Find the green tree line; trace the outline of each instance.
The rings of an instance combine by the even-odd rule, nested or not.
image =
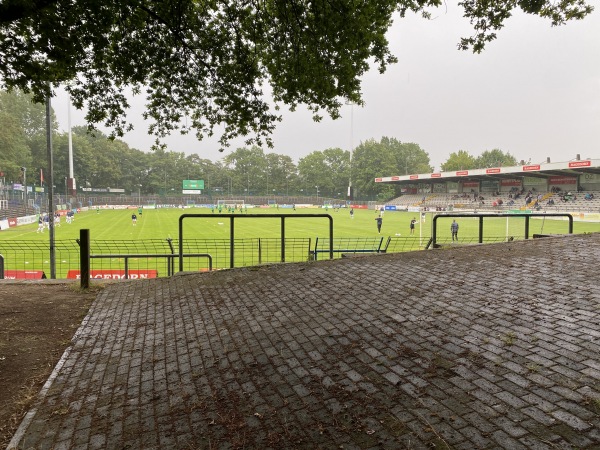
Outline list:
[[[72,127],[72,139],[74,172],[78,187],[105,188],[122,188],[127,193],[170,195],[180,194],[183,179],[205,180],[205,190],[213,194],[238,196],[253,195],[301,195],[346,198],[348,185],[352,184],[356,198],[384,200],[400,195],[399,187],[374,183],[376,177],[432,172],[429,154],[417,144],[402,142],[396,138],[384,137],[379,140],[369,139],[359,144],[352,152],[338,148],[313,151],[295,162],[290,156],[267,152],[258,146],[242,147],[231,151],[218,161],[206,159],[197,154],[188,155],[161,147],[145,152],[131,147],[120,139],[110,139],[98,130],[89,135],[87,127]],[[32,102],[31,96],[18,92],[0,92],[0,168],[6,183],[23,182],[20,167],[27,167],[27,185],[40,185],[40,170],[47,174],[45,107]],[[514,157],[495,148],[475,157],[462,150],[451,154],[442,167],[443,171],[517,164]],[[66,179],[68,175],[68,133],[58,131],[57,121],[52,118],[55,192],[66,192]]]

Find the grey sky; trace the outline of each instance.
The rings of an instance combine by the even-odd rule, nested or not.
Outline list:
[[[542,162],[548,157],[553,161],[567,161],[579,154],[583,157],[600,157],[600,11],[596,11],[586,19],[559,27],[551,27],[549,21],[517,12],[483,53],[479,55],[456,50],[460,37],[470,36],[472,31],[457,5],[448,5],[448,9],[440,8],[431,22],[412,15],[405,19],[397,18],[389,33],[390,46],[400,61],[381,75],[374,69],[363,78],[364,107],[344,106],[342,118],[335,121],[327,119],[315,124],[306,110],[285,114],[274,135],[275,148],[264,151],[290,155],[295,161],[313,151],[336,147],[347,150],[368,139],[379,139],[384,136],[419,144],[430,156],[432,164],[437,171],[452,151],[464,150],[476,156],[483,151],[498,148],[520,159]],[[222,158],[216,139],[199,142],[192,136],[175,135],[166,141],[171,151],[197,154],[214,161]],[[142,99],[134,102],[129,118],[136,128],[123,139],[131,146],[147,152],[153,142],[141,117]],[[67,100],[63,93],[52,101],[62,129],[67,129]],[[72,109],[72,125],[83,125],[82,113]],[[241,141],[232,143],[232,150],[243,145]]]

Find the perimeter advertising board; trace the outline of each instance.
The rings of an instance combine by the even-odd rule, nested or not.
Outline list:
[[[95,279],[125,279],[125,271],[117,269],[108,269],[104,270],[90,270],[90,278]],[[156,278],[158,274],[157,270],[129,270],[128,275],[129,279],[141,279]],[[80,279],[80,270],[69,270],[67,274],[67,279]]]
[[[44,271],[34,270],[4,270],[4,279],[45,279],[47,278]]]

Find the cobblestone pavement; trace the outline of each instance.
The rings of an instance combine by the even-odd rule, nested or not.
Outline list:
[[[600,234],[593,234],[403,254],[357,257],[315,263],[276,265],[113,284],[102,290],[50,381],[40,405],[32,411],[12,441],[20,448],[52,449],[289,448],[599,449],[600,444]]]

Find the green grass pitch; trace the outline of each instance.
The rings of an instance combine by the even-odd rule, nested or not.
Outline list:
[[[79,238],[79,229],[89,229],[91,240],[133,240],[178,238],[179,217],[183,214],[211,214],[211,210],[203,208],[183,209],[144,209],[143,214],[138,216],[137,225],[132,224],[131,214],[136,210],[93,210],[76,214],[74,222],[68,225],[62,217],[61,224],[55,228],[55,240],[73,240]],[[356,210],[352,219],[347,209],[334,210],[316,209],[270,209],[250,208],[248,214],[280,213],[285,214],[330,214],[333,218],[335,238],[359,238],[380,236],[377,231],[375,218],[379,215],[372,210]],[[414,239],[430,238],[435,212],[428,212],[423,223],[419,213],[386,211],[383,216],[381,235]],[[215,211],[213,217],[184,219],[184,236],[196,239],[229,239],[229,220]],[[235,238],[280,237],[280,219],[275,218],[235,219]],[[485,218],[484,223],[484,237],[491,238],[513,237],[518,240],[524,238],[525,218]],[[323,218],[286,219],[286,237],[298,237],[325,238],[329,237],[328,220]],[[37,223],[1,231],[0,240],[48,241],[48,231],[37,233]],[[568,222],[564,220],[531,218],[529,236],[535,233],[564,234],[568,233]],[[477,218],[462,217],[457,219],[459,226],[459,237],[467,243],[477,239],[479,222]],[[438,241],[449,240],[451,218],[438,218]],[[574,222],[574,233],[600,232],[600,223]],[[410,234],[409,222],[414,218],[418,219],[414,234]],[[238,211],[235,215],[244,216]]]
[[[66,278],[68,271],[79,267],[79,248],[75,242],[80,236],[80,229],[89,229],[93,254],[159,254],[172,253],[166,243],[169,238],[173,240],[177,252],[179,218],[183,214],[211,214],[202,218],[189,217],[183,220],[183,242],[204,241],[209,242],[184,249],[184,253],[209,253],[213,258],[213,268],[230,268],[228,245],[230,234],[230,218],[206,208],[188,208],[184,209],[144,209],[141,216],[133,209],[106,209],[85,211],[75,215],[75,221],[68,225],[63,217],[60,226],[55,226],[57,278]],[[329,233],[329,220],[323,217],[307,218],[293,218],[294,214],[331,214],[334,227],[334,247],[338,249],[375,249],[385,246],[390,236],[389,252],[419,250],[426,246],[432,233],[434,212],[427,213],[423,221],[419,213],[388,211],[384,213],[381,234],[377,231],[376,220],[379,212],[356,209],[352,218],[348,209],[303,209],[249,208],[247,215],[274,214],[278,213],[293,216],[285,219],[286,247],[286,261],[306,261],[318,240],[320,251],[326,252]],[[281,218],[248,217],[238,210],[235,214],[235,238],[245,243],[236,245],[234,267],[280,261]],[[4,254],[7,270],[43,270],[49,275],[49,231],[37,232],[37,223],[0,231],[0,254]],[[525,218],[484,218],[484,242],[501,242],[511,238],[515,240],[524,239]],[[536,233],[553,234],[567,234],[569,223],[565,220],[531,218],[528,237]],[[459,245],[478,243],[479,218],[461,217],[456,219],[459,224]],[[130,270],[156,268],[162,277],[168,272],[166,258],[132,258],[128,260]],[[448,217],[438,217],[437,243],[451,244],[450,225],[453,219]],[[124,258],[93,258],[92,269],[124,269]],[[574,222],[574,233],[600,232],[600,223]],[[183,270],[206,270],[208,259],[199,257],[193,262],[189,257],[190,264]],[[410,233],[410,222],[414,217],[417,221],[414,233]],[[317,259],[327,259],[328,253],[317,253]],[[261,240],[260,256],[257,256],[257,237]],[[133,225],[131,215],[137,213],[137,224]]]

